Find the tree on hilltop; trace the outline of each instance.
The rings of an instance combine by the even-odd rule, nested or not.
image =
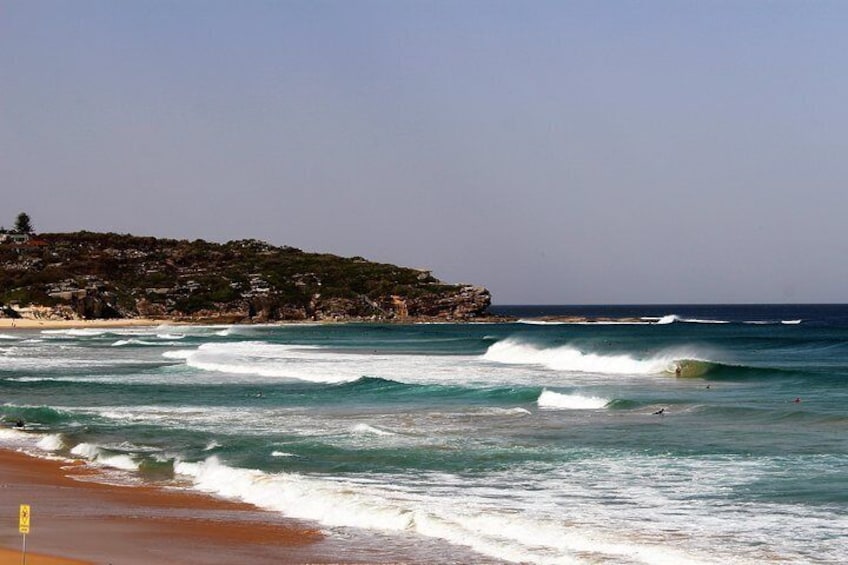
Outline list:
[[[33,225],[32,227],[30,216],[24,212],[21,212],[17,217],[15,224],[15,231],[22,233],[29,234],[34,231]]]

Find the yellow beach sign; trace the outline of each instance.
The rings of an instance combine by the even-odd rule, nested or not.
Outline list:
[[[19,523],[19,533],[25,534],[29,533],[30,529],[30,506],[27,504],[20,504]]]

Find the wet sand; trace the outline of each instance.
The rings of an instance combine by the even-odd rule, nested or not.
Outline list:
[[[27,537],[27,563],[49,565],[84,563],[112,563],[126,565],[160,563],[230,564],[235,563],[266,564],[331,562],[343,560],[333,549],[316,547],[324,536],[314,528],[250,506],[193,493],[143,486],[135,487],[115,486],[74,479],[92,473],[86,467],[33,458],[19,453],[0,450],[0,548],[0,563],[21,563],[22,536],[18,531],[18,512],[20,503],[31,505],[31,530]],[[53,559],[45,556],[62,556]]]

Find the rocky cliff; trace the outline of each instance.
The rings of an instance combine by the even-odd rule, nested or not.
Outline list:
[[[192,321],[259,322],[282,320],[407,320],[428,319],[467,320],[482,316],[490,305],[490,292],[480,286],[443,284],[428,272],[334,255],[309,253],[290,247],[277,247],[255,240],[233,241],[223,244],[104,233],[79,232],[62,234],[42,234],[24,243],[1,243],[0,253],[0,316],[25,316],[58,319],[131,318],[143,317]]]

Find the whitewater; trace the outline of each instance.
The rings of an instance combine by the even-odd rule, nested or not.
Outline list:
[[[626,311],[596,310],[604,323],[539,323],[533,306],[514,312],[517,322],[488,324],[386,325],[187,326],[94,330],[12,331],[0,339],[0,384],[2,391],[0,445],[34,454],[87,462],[104,481],[191,489],[250,503],[272,512],[313,523],[332,538],[396,544],[398,559],[412,555],[421,561],[463,561],[517,563],[753,563],[768,561],[835,563],[848,561],[844,532],[848,529],[848,424],[848,310],[844,307],[632,307]],[[416,540],[440,541],[421,545],[425,554],[415,556]],[[643,322],[609,324],[614,315]]]

